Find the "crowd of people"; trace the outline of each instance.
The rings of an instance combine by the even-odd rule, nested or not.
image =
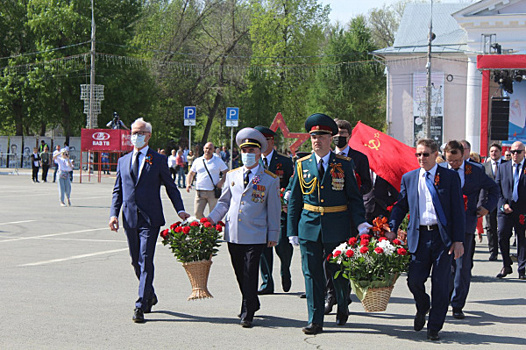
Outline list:
[[[303,333],[316,334],[323,331],[324,318],[337,305],[336,324],[343,327],[348,321],[351,289],[348,280],[334,277],[337,267],[327,262],[327,257],[336,246],[352,237],[369,232],[372,220],[379,216],[388,217],[391,230],[386,236],[392,240],[406,215],[410,213],[407,234],[408,251],[412,254],[408,274],[408,286],[417,305],[413,328],[418,332],[427,324],[427,339],[438,340],[450,304],[454,318],[463,319],[471,278],[476,230],[480,218],[485,217],[488,236],[489,260],[497,260],[499,247],[504,265],[496,277],[503,278],[511,274],[510,240],[513,229],[517,236],[519,279],[525,279],[526,249],[524,214],[526,207],[526,170],[524,166],[524,145],[520,142],[512,143],[509,161],[502,158],[502,146],[491,144],[488,160],[482,165],[467,141],[448,141],[440,150],[434,140],[422,139],[417,142],[416,152],[419,168],[405,174],[401,180],[400,191],[372,171],[367,156],[349,147],[352,128],[349,122],[318,113],[306,118],[305,127],[310,136],[312,151],[292,159],[275,151],[276,133],[265,126],[241,129],[235,137],[240,151],[216,148],[211,141],[203,146],[204,155],[196,158],[186,149],[173,150],[168,159],[148,148],[152,125],[139,118],[132,125],[132,142],[135,150],[119,159],[109,227],[116,232],[119,227],[118,215],[121,209],[132,261],[140,286],[132,320],[140,323],[158,300],[153,288],[153,253],[160,227],[165,225],[158,188],[164,185],[175,209],[183,220],[190,216],[185,210],[178,188],[195,189],[194,216],[216,223],[226,216],[225,238],[242,297],[240,317],[242,327],[253,327],[254,316],[261,306],[258,295],[273,294],[276,288],[272,274],[274,249],[279,259],[282,291],[289,292],[292,282],[290,266],[295,245],[299,245],[307,300],[308,321]],[[426,292],[424,285],[429,277],[432,283],[431,296]],[[230,156],[233,164],[240,159],[243,165],[229,170]],[[259,270],[262,276],[262,284],[258,286]]]

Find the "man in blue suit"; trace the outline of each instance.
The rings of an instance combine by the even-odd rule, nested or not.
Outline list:
[[[131,141],[134,146],[134,151],[122,157],[118,161],[116,177],[113,193],[109,226],[112,231],[118,231],[119,225],[118,215],[122,206],[123,226],[127,237],[132,264],[139,282],[139,291],[132,320],[137,323],[144,323],[144,313],[149,313],[158,300],[153,287],[154,268],[153,261],[155,249],[160,227],[165,224],[160,195],[160,187],[163,183],[168,195],[179,216],[184,220],[190,216],[185,211],[180,194],[170,175],[166,157],[149,149],[148,144],[152,130],[151,124],[139,118],[132,124]]]
[[[478,164],[470,162],[464,160],[463,155],[464,150],[463,145],[459,142],[454,140],[448,142],[445,147],[445,155],[447,162],[441,164],[447,164],[448,168],[456,171],[460,178],[462,190],[465,199],[465,205],[466,227],[464,241],[464,246],[465,254],[459,259],[455,260],[453,264],[454,272],[453,292],[451,299],[451,305],[453,309],[453,317],[459,319],[465,318],[463,310],[469,290],[473,263],[474,236],[478,218],[488,214],[488,213],[496,208],[499,194],[499,190],[495,182],[486,175],[484,168]]]
[[[500,279],[512,273],[510,253],[510,240],[513,227],[517,236],[518,266],[519,279],[526,279],[525,271],[526,265],[526,240],[525,235],[526,221],[526,178],[525,174],[526,170],[524,166],[525,160],[525,147],[522,142],[517,141],[512,144],[510,151],[512,155],[512,161],[502,164],[499,168],[496,181],[500,191],[497,219],[498,219],[498,230],[499,244],[503,260],[503,266],[500,272],[496,277]]]
[[[464,253],[463,243],[465,232],[465,218],[464,207],[459,176],[453,171],[437,165],[438,147],[432,139],[422,139],[417,142],[416,153],[420,167],[403,175],[399,199],[393,208],[389,222],[393,232],[397,232],[398,228],[406,214],[410,212],[410,218],[407,238],[409,251],[412,255],[408,273],[408,286],[415,299],[417,311],[414,321],[414,330],[419,331],[424,327],[426,320],[426,314],[430,311],[427,333],[428,340],[439,340],[438,333],[442,328],[447,312],[449,301],[449,284],[452,260],[460,258]],[[432,268],[431,300],[425,289],[425,283],[430,274]]]

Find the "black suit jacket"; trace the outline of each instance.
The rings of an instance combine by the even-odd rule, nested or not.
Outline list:
[[[387,207],[392,205],[397,200],[399,193],[391,184],[384,179],[377,175],[372,190],[364,196],[364,203],[367,215],[368,214],[384,212],[385,217],[387,211]]]
[[[280,178],[280,188],[287,188],[290,180],[293,174],[293,164],[292,159],[279,153],[274,150],[273,152],[271,161],[268,167],[268,171],[269,170]]]
[[[357,180],[359,186],[360,194],[364,195],[370,192],[372,188],[372,183],[370,175],[370,170],[369,163],[368,159],[366,155],[349,147],[349,152],[344,156],[350,157],[354,162],[356,175],[358,175]]]

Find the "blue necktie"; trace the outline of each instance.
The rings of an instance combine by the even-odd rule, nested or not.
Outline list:
[[[135,160],[132,166],[132,173],[135,183],[137,183],[138,182],[139,166],[140,159],[139,159],[141,152],[137,152],[136,155]]]
[[[430,176],[431,174],[428,172],[426,172],[426,184],[430,193],[432,197],[433,204],[439,220],[444,226],[447,226],[447,220],[446,218],[439,199],[438,194],[434,185],[433,181]]]
[[[520,164],[514,164],[515,168],[514,177],[514,183],[512,196],[512,200],[515,202],[519,201],[518,200],[518,188],[520,177]]]

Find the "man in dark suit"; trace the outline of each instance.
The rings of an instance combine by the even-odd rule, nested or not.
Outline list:
[[[489,214],[485,216],[485,228],[487,236],[489,250],[490,254],[489,261],[496,261],[498,256],[498,244],[497,221],[497,209],[493,209]],[[499,167],[506,162],[506,160],[502,159],[502,147],[497,143],[493,143],[490,147],[489,151],[490,159],[484,163],[485,173],[495,182]]]
[[[366,219],[370,224],[375,218],[380,216],[389,217],[390,214],[388,208],[394,204],[398,198],[399,192],[387,181],[374,173],[372,173],[372,179],[373,189],[368,194],[364,195],[364,204],[366,212]]]
[[[302,259],[302,266],[305,282],[309,321],[302,331],[307,334],[316,334],[323,331],[325,288],[326,279],[324,269],[324,263],[327,257],[338,244],[349,239],[351,234],[351,220],[357,227],[359,233],[365,233],[372,226],[366,223],[362,196],[359,191],[353,172],[354,166],[350,158],[334,154],[331,150],[332,136],[339,131],[333,119],[326,115],[318,113],[310,116],[305,123],[306,131],[310,133],[313,153],[297,161],[296,171],[293,177],[288,207],[288,235],[292,244],[299,242]],[[334,282],[338,307],[336,321],[337,325],[345,325],[348,318],[349,281],[340,275]],[[334,264],[329,270],[333,276],[338,267]]]
[[[518,266],[519,279],[526,279],[525,271],[526,265],[526,241],[525,237],[526,195],[526,180],[524,163],[525,155],[525,147],[522,142],[517,141],[512,144],[510,150],[512,157],[512,161],[502,164],[498,171],[496,182],[500,189],[500,195],[498,205],[498,229],[499,245],[503,260],[503,266],[496,278],[502,278],[512,273],[510,253],[510,240],[513,227],[517,236]]]
[[[261,158],[259,162],[263,167],[278,176],[280,180],[280,189],[286,189],[290,179],[293,174],[293,164],[291,158],[285,156],[280,154],[274,150],[275,140],[276,133],[267,127],[261,126],[256,126],[255,129],[261,132],[266,138],[268,145],[266,151],[261,153]],[[281,213],[281,226],[279,242],[275,248],[277,254],[281,263],[281,268],[280,270],[282,287],[284,292],[288,292],[291,287],[291,277],[290,268],[293,252],[293,247],[289,242],[287,235],[287,218],[286,207],[283,207]],[[272,277],[273,261],[273,247],[268,247],[263,250],[261,257],[260,264],[262,283],[258,291],[259,295],[268,294],[274,293],[274,282]]]
[[[474,248],[474,236],[477,224],[478,217],[484,216],[496,208],[499,194],[499,190],[495,182],[486,175],[483,166],[463,160],[463,146],[460,142],[452,140],[448,142],[445,147],[445,155],[447,163],[441,163],[446,165],[451,169],[456,171],[460,178],[463,196],[464,196],[466,225],[465,226],[464,246],[465,254],[460,258],[453,262],[454,273],[453,274],[453,291],[451,299],[451,305],[453,309],[453,317],[459,319],[465,318],[463,311],[469,290],[471,278],[471,272],[473,264],[473,256],[471,253]]]
[[[432,139],[422,139],[417,142],[416,153],[420,167],[403,175],[401,183],[400,196],[392,211],[389,223],[393,232],[397,232],[400,225],[407,212],[411,213],[407,232],[408,250],[412,254],[408,274],[408,286],[415,299],[417,311],[414,321],[414,330],[419,331],[424,327],[426,320],[426,314],[430,311],[429,320],[427,328],[427,337],[431,340],[438,340],[447,312],[449,301],[449,283],[451,272],[452,258],[459,259],[464,253],[463,243],[465,232],[465,216],[464,207],[459,176],[453,171],[437,165],[438,147]],[[432,282],[431,287],[432,301],[425,290],[425,283],[430,274],[432,268]],[[389,238],[395,238],[392,233]]]
[[[137,323],[145,322],[144,313],[149,313],[158,300],[153,287],[154,268],[153,261],[156,243],[160,227],[165,224],[160,195],[160,186],[163,184],[171,201],[179,216],[184,220],[190,216],[185,211],[180,194],[170,175],[166,157],[155,152],[147,146],[152,132],[151,124],[139,118],[132,124],[131,141],[134,146],[134,151],[118,159],[116,178],[113,193],[109,226],[112,231],[118,231],[119,225],[118,215],[122,206],[123,226],[127,237],[132,264],[139,282],[138,298],[135,304],[134,314],[132,320]]]

